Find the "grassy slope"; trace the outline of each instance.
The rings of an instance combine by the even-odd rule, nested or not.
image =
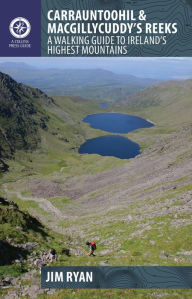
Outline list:
[[[69,258],[62,257],[57,264],[68,265],[83,265],[87,264],[98,265],[103,260],[106,264],[119,265],[149,265],[153,264],[168,265],[183,265],[191,263],[187,256],[181,254],[177,256],[177,252],[190,251],[190,234],[191,228],[190,215],[185,211],[178,213],[177,220],[186,223],[178,229],[173,225],[176,213],[171,211],[169,215],[149,216],[159,209],[166,209],[169,204],[166,200],[171,199],[171,206],[182,206],[183,204],[180,198],[183,194],[191,190],[191,184],[187,182],[191,177],[181,175],[177,182],[182,185],[178,189],[165,190],[160,192],[155,190],[158,186],[153,184],[137,190],[128,196],[136,200],[122,206],[117,204],[114,210],[105,209],[104,217],[102,213],[94,215],[94,224],[92,217],[87,216],[87,212],[79,210],[80,216],[70,218],[66,221],[59,223],[64,232],[72,230],[71,236],[79,234],[79,242],[84,248],[84,241],[88,238],[93,238],[97,235],[100,250],[107,250],[110,243],[111,252],[103,256],[98,253],[97,257],[88,261],[86,256],[82,255],[77,257],[73,255]],[[125,164],[127,168],[128,163],[115,158],[101,157],[96,155],[92,156],[84,155],[80,156],[76,152],[78,145],[86,138],[106,134],[90,128],[80,121],[86,114],[102,110],[95,104],[90,104],[82,102],[78,103],[68,98],[55,97],[55,102],[67,112],[68,116],[61,115],[61,110],[51,110],[51,119],[49,124],[53,134],[43,133],[42,143],[38,151],[29,154],[23,153],[17,153],[16,160],[11,162],[11,171],[3,177],[2,182],[14,182],[9,184],[10,191],[16,189],[27,193],[34,178],[38,180],[53,180],[65,182],[71,178],[80,185],[86,175],[96,174]],[[190,124],[190,102],[191,82],[185,82],[186,86],[177,82],[157,87],[150,88],[132,98],[122,102],[123,108],[119,106],[108,108],[114,110],[137,114],[149,118],[156,123],[156,127],[137,131],[130,134],[131,138],[139,142],[143,148],[154,148],[158,139],[162,139],[160,146],[170,140],[170,133],[178,130],[181,126]],[[101,296],[110,297],[125,297],[132,298],[136,296],[142,298],[150,298],[160,294],[165,298],[181,297],[189,299],[190,291],[162,291],[118,290],[89,291],[83,290],[81,291],[61,291],[53,298],[69,298],[90,296],[96,298]],[[117,186],[110,185],[89,194],[89,198],[96,201],[99,193],[113,195],[132,183],[128,180]],[[78,201],[74,202],[62,196],[48,199],[60,208],[63,212],[78,209]],[[174,153],[172,163],[179,164],[188,159],[191,154],[187,149],[188,138],[186,144],[186,153],[183,149],[182,154],[175,153],[170,147],[169,151]],[[36,208],[27,207],[35,215],[39,214],[46,223],[46,216]],[[138,99],[139,106],[136,107],[128,102]],[[141,200],[149,191],[153,191],[152,196],[147,195],[147,200]],[[156,151],[154,155],[154,161],[161,155]],[[139,233],[134,237],[130,236],[144,228],[143,232]],[[135,177],[132,181],[136,181],[139,174],[135,173]],[[169,183],[176,184],[173,178]],[[55,133],[63,135],[60,139]],[[126,170],[122,167],[122,173]],[[71,243],[72,247],[77,245]],[[146,99],[150,105],[146,104]],[[139,218],[144,214],[144,218]]]
[[[11,183],[15,186],[18,182],[21,187],[24,186],[21,194],[26,197],[31,195],[28,189],[30,178],[42,179],[57,179],[58,174],[63,167],[66,169],[62,179],[69,175],[86,173],[92,163],[92,157],[88,155],[80,157],[77,153],[78,146],[87,138],[100,135],[105,133],[96,130],[92,130],[88,125],[81,122],[82,118],[90,113],[102,111],[98,103],[93,101],[89,102],[78,98],[74,98],[55,96],[54,98],[56,105],[47,106],[46,108],[49,115],[49,120],[47,124],[47,130],[40,130],[42,140],[35,151],[16,151],[13,160],[6,160],[10,167],[10,171],[0,178],[0,196],[7,196],[12,200],[17,203],[19,207],[22,211],[26,211],[42,220],[42,216],[48,219],[49,225],[53,217],[51,213],[32,200],[27,201],[23,201],[16,196],[7,194],[1,184],[9,183],[8,188],[11,192],[13,189]],[[30,234],[28,230],[28,237],[26,240],[26,234],[16,234],[17,229],[9,224],[3,224],[1,227],[1,238],[5,235],[12,238],[17,243],[29,241],[34,241],[34,236],[30,237]],[[121,164],[120,160],[106,157],[102,161],[98,155],[95,159],[92,172],[99,172],[104,170]],[[54,234],[54,239],[47,244],[38,240],[38,235],[35,240],[40,242],[40,249],[47,249],[52,245],[59,252],[63,246],[63,237],[60,245],[60,237]],[[13,275],[17,275],[23,271],[23,265],[21,269],[14,265],[2,266],[0,274]],[[62,208],[67,204],[68,200],[63,199],[60,205],[56,204],[57,208]],[[71,236],[64,236],[64,239],[70,237]],[[56,229],[51,225],[51,229]],[[48,224],[46,220],[44,224]],[[16,216],[11,216],[11,219]]]
[[[0,262],[0,278],[8,276],[18,276],[30,269],[30,265],[26,262],[26,258],[31,253],[27,250],[22,250],[20,245],[28,242],[32,242],[38,243],[38,247],[33,250],[38,255],[43,249],[48,251],[49,247],[54,245],[57,248],[63,246],[63,242],[61,246],[59,239],[61,237],[57,234],[51,232],[44,226],[35,218],[31,216],[27,211],[29,207],[38,207],[38,205],[33,202],[28,202],[26,205],[14,200],[18,205],[17,207],[13,206],[12,203],[0,197],[0,230],[1,252],[2,256]],[[19,258],[19,256],[23,256],[23,261],[18,264],[13,263],[14,260]]]
[[[57,106],[51,106],[46,108],[50,118],[48,124],[48,131],[41,130],[42,139],[36,151],[27,152],[19,151],[15,154],[15,159],[10,161],[9,164],[12,170],[3,177],[1,181],[3,182],[8,180],[13,181],[17,180],[19,178],[26,177],[29,175],[48,175],[60,171],[61,167],[66,167],[66,175],[72,174],[71,175],[83,173],[87,173],[87,169],[90,168],[90,164],[93,164],[91,167],[93,173],[105,170],[105,169],[115,167],[113,166],[124,164],[121,160],[115,158],[105,157],[101,157],[95,154],[94,164],[92,162],[92,156],[88,155],[81,155],[77,154],[79,145],[81,144],[87,139],[107,134],[99,130],[94,130],[87,124],[80,121],[88,114],[103,111],[97,102],[93,101],[89,101],[73,98],[58,96],[54,96],[54,99]]]
[[[131,96],[115,105],[115,108],[122,110],[122,106],[129,111],[133,112],[138,113],[144,117],[148,118],[158,124],[158,127],[161,126],[166,128],[171,127],[171,129],[175,127],[176,128],[185,124],[188,124],[191,120],[191,100],[192,84],[192,80],[188,80],[184,81],[170,81],[156,84],[137,93]]]
[[[16,150],[21,149],[35,149],[40,139],[39,128],[46,129],[46,124],[49,118],[43,106],[49,105],[53,104],[52,99],[48,97],[38,89],[34,89],[24,85],[19,84],[10,77],[0,72],[0,136],[1,140],[0,149],[0,158],[8,158],[12,156]]]
[[[159,202],[163,203],[161,208],[166,209],[171,206],[177,206],[182,208],[183,203],[180,199],[184,193],[192,190],[192,185],[185,181],[190,180],[190,176],[186,177],[181,177],[177,180],[181,182],[181,187],[162,193],[157,192],[154,197],[149,195],[146,206],[146,201],[138,200],[128,205],[128,209],[116,209],[106,214],[101,226],[99,223],[101,220],[101,216],[95,219],[95,224],[89,225],[92,221],[85,216],[78,220],[79,225],[83,230],[85,235],[90,237],[99,236],[99,244],[101,250],[107,250],[107,246],[102,241],[114,238],[115,241],[111,240],[111,246],[114,246],[112,252],[107,254],[105,258],[106,264],[119,265],[149,265],[153,264],[166,265],[187,265],[191,264],[191,258],[183,254],[191,249],[190,232],[192,227],[190,214],[183,212],[179,212],[175,217],[176,211],[171,212],[167,215],[147,217],[151,214],[159,209]],[[115,107],[109,107],[108,110],[121,111],[142,116],[156,122],[156,127],[143,130],[139,130],[128,135],[132,139],[140,143],[143,149],[154,146],[158,139],[168,140],[171,133],[176,132],[183,126],[189,126],[191,123],[191,101],[192,81],[184,82],[169,82],[165,84],[159,84],[135,95],[129,98]],[[113,296],[113,298],[126,296],[130,298],[135,297],[149,298],[155,297],[161,294],[163,298],[190,298],[191,291],[184,290],[170,291],[146,291],[130,290],[128,291],[101,291],[100,295]],[[177,164],[184,160],[189,158],[190,152],[186,150],[183,154],[177,156],[173,163]],[[87,258],[83,257],[77,260],[72,260],[71,264],[76,264],[83,265],[87,263]],[[102,258],[99,255],[96,259],[90,261],[91,265],[99,264]],[[184,225],[179,225],[179,229],[173,223],[182,221]],[[146,216],[141,220],[133,220],[139,218],[144,212]],[[124,221],[128,213],[132,221]],[[129,236],[137,231],[142,231],[134,237]],[[83,291],[84,296],[90,295],[90,291]],[[118,243],[122,244],[120,248],[114,248]],[[152,185],[149,189],[154,190],[157,186]],[[148,192],[147,187],[143,191],[143,195]],[[93,292],[92,295],[99,296],[98,293]],[[75,295],[81,295],[78,290]],[[97,196],[93,192],[90,196]],[[173,184],[178,184],[176,183],[173,178]],[[136,99],[138,103],[135,107]]]
[[[192,84],[192,80],[187,80],[185,81],[169,81],[155,84],[119,102],[114,104],[113,107],[108,107],[108,110],[121,111],[128,113],[137,115],[154,122],[156,126],[148,130],[138,130],[129,134],[128,136],[140,144],[142,150],[150,146],[155,143],[157,139],[161,136],[167,137],[169,134],[178,130],[183,126],[187,125],[191,123],[191,100]]]

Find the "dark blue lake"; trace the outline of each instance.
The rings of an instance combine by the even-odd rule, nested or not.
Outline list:
[[[90,124],[92,128],[98,129],[113,133],[119,133],[123,134],[128,133],[137,129],[144,128],[148,128],[154,126],[152,123],[142,118],[136,116],[120,113],[97,113],[99,114],[94,114],[86,116],[83,120],[83,121],[88,123]]]
[[[79,151],[80,154],[98,154],[104,156],[112,156],[123,159],[127,159],[132,158],[136,156],[140,153],[140,148],[138,144],[124,137],[116,135],[109,135],[90,139],[80,146]],[[99,129],[109,132],[114,133],[119,133],[123,134],[128,133],[137,129],[144,128],[148,128],[154,126],[151,122],[139,117],[121,113],[101,113],[97,114],[89,115],[82,121],[89,123],[92,128]]]
[[[132,158],[139,154],[140,154],[140,148],[138,144],[124,137],[116,135],[108,135],[87,140],[85,143],[80,146],[79,151],[80,154],[98,154],[104,156],[113,156],[122,159],[127,159]]]

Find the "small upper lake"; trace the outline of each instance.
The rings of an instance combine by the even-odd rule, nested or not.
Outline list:
[[[84,153],[93,154],[98,154],[104,156],[112,156],[117,157],[123,159],[127,159],[132,158],[140,154],[140,148],[138,144],[124,137],[116,135],[109,135],[90,139],[80,146],[79,151],[80,154],[86,154]],[[139,117],[121,113],[100,113],[98,114],[89,115],[82,121],[89,123],[92,128],[99,129],[109,132],[125,134],[140,128],[148,128],[154,126],[154,124],[144,119]]]
[[[104,103],[100,103],[100,106],[104,108],[108,107],[108,106],[113,104],[113,102],[102,102]]]
[[[99,114],[94,114],[86,116],[83,120],[83,121],[88,123],[90,124],[92,128],[98,129],[113,133],[118,133],[125,134],[140,128],[148,128],[154,126],[154,124],[142,118],[136,116],[120,113],[97,113]]]
[[[138,144],[124,137],[116,135],[108,135],[87,140],[85,143],[80,146],[79,151],[80,154],[98,154],[104,156],[113,156],[122,159],[127,159],[132,158],[139,154],[140,154],[140,148]]]

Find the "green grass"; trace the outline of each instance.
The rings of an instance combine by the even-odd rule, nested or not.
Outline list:
[[[91,266],[99,266],[101,261],[107,261],[106,265],[130,266],[143,265],[161,265],[170,266],[189,265],[189,258],[178,253],[184,250],[188,251],[191,250],[191,241],[190,234],[192,227],[191,223],[180,227],[177,230],[172,224],[175,219],[173,215],[168,216],[162,216],[151,218],[149,224],[151,228],[136,236],[131,238],[131,234],[138,230],[142,230],[145,225],[149,222],[147,218],[141,221],[133,221],[128,223],[119,220],[115,221],[107,221],[105,225],[93,224],[91,226],[91,230],[87,231],[87,239],[92,235],[96,235],[100,237],[97,243],[96,257],[92,258],[86,256],[70,256],[72,257],[61,256],[56,265],[70,266],[83,266],[88,264]],[[162,298],[190,298],[191,292],[190,290],[74,290],[73,292],[66,290],[62,290],[55,293],[53,298],[83,298],[87,297],[100,298],[101,296],[104,298],[152,298],[162,294]],[[103,256],[100,255],[100,251],[113,248],[113,251]],[[178,219],[190,219],[190,215],[181,214]],[[84,247],[85,240],[79,240],[79,247]],[[110,237],[114,237],[114,242],[110,241]],[[151,245],[150,241],[155,241],[155,244]],[[46,298],[42,296],[38,298]],[[116,245],[121,245],[120,248]]]
[[[18,277],[22,273],[27,271],[27,269],[23,266],[25,265],[20,265],[12,264],[14,265],[4,266],[0,266],[0,277],[5,277],[9,276],[14,277]]]
[[[40,214],[44,215],[48,215],[51,214],[47,211],[41,208],[40,208],[38,203],[32,200],[22,200],[15,196],[14,196],[10,199],[12,200],[16,203],[17,203],[20,209],[24,211],[28,211],[32,209],[34,209]]]
[[[26,272],[29,268],[28,262],[24,259],[28,256],[29,252],[25,252],[20,248],[20,244],[23,244],[29,242],[37,242],[39,245],[32,250],[40,254],[43,250],[47,250],[53,247],[59,252],[60,252],[64,245],[65,247],[65,242],[69,241],[68,237],[62,236],[55,232],[51,232],[44,226],[35,218],[31,216],[26,212],[22,210],[15,208],[11,205],[3,204],[1,205],[0,222],[0,240],[3,241],[1,249],[5,252],[1,257],[0,264],[1,262],[0,271],[0,278],[5,277],[9,275],[15,277],[19,276],[24,272]],[[20,265],[16,265],[13,261],[18,258],[21,254],[24,258]],[[15,202],[18,201],[16,198],[12,198]],[[30,203],[34,208],[34,202]]]
[[[175,219],[173,216],[160,216],[150,219],[149,223],[145,220],[138,222],[133,221],[128,224],[122,221],[108,221],[108,224],[101,227],[97,223],[97,232],[96,232],[93,224],[87,234],[88,239],[91,235],[96,234],[101,239],[97,242],[98,246],[97,255],[95,258],[89,260],[90,265],[99,265],[100,260],[108,260],[109,265],[151,265],[155,264],[160,265],[188,265],[189,262],[186,256],[183,260],[176,260],[178,252],[182,251],[182,249],[189,251],[191,247],[190,232],[192,228],[191,224],[182,225],[178,231],[172,224]],[[61,257],[57,265],[86,265],[88,259],[86,256],[72,257],[71,258]],[[99,252],[108,249],[112,249],[112,252],[102,257]],[[142,232],[132,236],[132,234],[143,229],[145,225],[150,227]],[[79,246],[83,248],[85,241],[83,240],[79,242]],[[183,214],[179,218],[187,220],[187,216]],[[150,245],[150,241],[155,241],[154,245]],[[164,251],[167,253],[168,257],[161,253]],[[112,236],[115,239],[111,239]]]
[[[55,197],[53,198],[47,198],[47,200],[49,200],[53,205],[59,209],[65,209],[65,208],[67,204],[71,204],[72,201],[69,199],[65,197]]]
[[[31,195],[31,193],[27,190],[23,190],[22,192],[21,190],[21,195],[24,197],[30,197]]]

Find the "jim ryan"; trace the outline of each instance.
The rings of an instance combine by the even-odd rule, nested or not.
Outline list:
[[[70,272],[72,271],[64,272],[63,271],[57,272],[49,272],[48,270],[47,275],[46,282],[87,282],[93,282],[93,272]]]

